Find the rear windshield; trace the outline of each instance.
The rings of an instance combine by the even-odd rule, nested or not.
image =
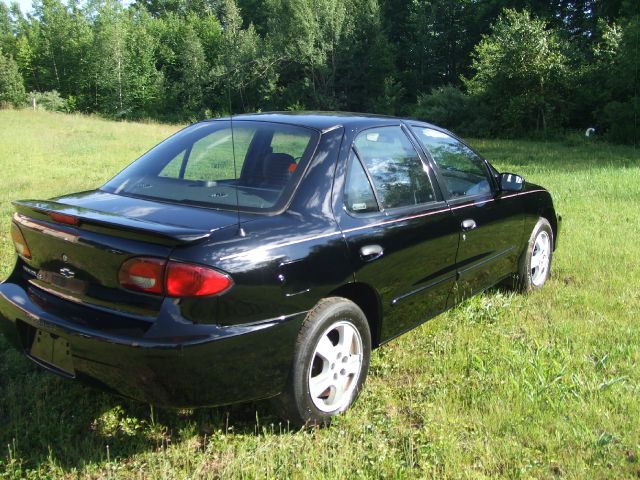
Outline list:
[[[223,120],[198,123],[186,128],[158,145],[137,160],[102,187],[102,191],[130,196],[223,209],[235,209],[237,204],[244,211],[273,211],[281,209],[287,202],[317,142],[318,135],[316,131],[302,127],[264,122],[233,120],[233,132],[230,121]]]

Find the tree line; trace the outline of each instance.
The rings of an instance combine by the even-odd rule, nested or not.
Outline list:
[[[97,113],[114,118],[148,118],[179,122],[226,114],[263,110],[343,110],[414,116],[440,124],[467,135],[548,136],[570,129],[593,127],[613,141],[632,143],[640,141],[640,8],[636,0],[136,0],[126,7],[121,0],[34,0],[32,11],[24,14],[17,4],[0,4],[0,104],[22,106],[32,102],[51,110]]]

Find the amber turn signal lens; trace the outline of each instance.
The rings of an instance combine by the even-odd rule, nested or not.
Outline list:
[[[27,259],[31,259],[31,253],[26,241],[20,229],[16,224],[12,222],[11,231],[11,236],[17,253],[22,257]]]

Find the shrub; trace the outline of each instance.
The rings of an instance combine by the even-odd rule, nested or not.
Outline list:
[[[383,93],[375,99],[370,106],[375,113],[390,115],[397,115],[401,107],[402,99],[405,94],[405,90],[401,82],[391,76],[384,79],[383,86]]]
[[[32,91],[28,95],[28,104],[31,105],[34,98],[36,102],[36,108],[53,112],[63,112],[68,113],[74,111],[76,107],[75,97],[70,97],[67,99],[63,98],[56,90],[51,90],[53,91],[41,92]]]
[[[493,117],[485,104],[478,98],[470,96],[453,86],[448,85],[434,89],[430,94],[421,94],[418,98],[417,103],[411,111],[411,115],[422,120],[436,124],[452,130],[459,134],[469,136],[488,136],[496,129],[492,119]]]
[[[501,133],[506,132],[517,135],[530,135],[532,131],[554,130],[566,122],[562,112],[565,106],[564,90],[567,80],[568,60],[564,53],[569,48],[557,31],[547,28],[545,20],[533,18],[528,11],[519,12],[505,8],[486,36],[475,46],[472,56],[472,64],[475,74],[470,78],[462,80],[469,93],[491,106],[500,127]]]
[[[441,87],[432,90],[430,94],[422,94],[418,96],[417,104],[413,110],[412,114],[422,119],[450,128],[454,129],[462,124],[468,113],[470,98],[457,88],[449,85]]]
[[[613,101],[605,106],[603,113],[603,121],[606,131],[606,135],[609,140],[620,143],[630,143],[636,145],[640,142],[640,97],[634,97],[625,102]]]
[[[23,79],[13,58],[9,56],[5,56],[0,49],[0,107],[9,105],[19,107],[24,101],[24,97],[25,93]]]

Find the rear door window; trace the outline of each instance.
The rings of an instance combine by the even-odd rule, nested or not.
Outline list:
[[[378,198],[383,207],[388,209],[416,205],[430,202],[435,200],[434,192],[427,171],[428,167],[421,160],[415,148],[400,126],[369,129],[357,135],[354,145],[357,153],[364,164],[374,184]]]

